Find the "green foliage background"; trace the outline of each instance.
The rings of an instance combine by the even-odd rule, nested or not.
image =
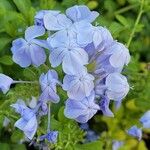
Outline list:
[[[90,122],[90,127],[98,133],[100,137],[97,141],[89,143],[83,144],[85,133],[79,128],[77,123],[72,120],[66,119],[63,115],[63,106],[66,99],[66,95],[63,91],[59,90],[59,94],[61,95],[61,102],[57,105],[52,106],[53,111],[52,122],[52,129],[59,130],[60,134],[59,135],[58,143],[53,145],[48,144],[51,149],[62,150],[111,150],[113,140],[119,140],[124,141],[125,144],[119,150],[146,150],[150,149],[150,130],[143,130],[143,140],[139,142],[126,134],[126,130],[132,125],[136,124],[140,127],[139,119],[145,111],[150,109],[150,0],[0,0],[0,72],[4,73],[17,80],[21,79],[24,80],[38,80],[39,75],[47,70],[46,66],[42,66],[37,69],[33,67],[29,67],[28,69],[22,69],[12,61],[10,49],[12,40],[17,38],[23,36],[25,28],[33,24],[34,15],[37,11],[43,9],[57,9],[63,12],[70,6],[83,4],[88,6],[92,10],[96,10],[101,14],[96,21],[99,25],[106,26],[111,32],[114,38],[128,46],[132,57],[131,63],[125,69],[125,73],[127,76],[131,87],[132,87],[122,106],[118,111],[114,110],[115,116],[114,118],[109,118],[99,114],[94,117]],[[18,117],[10,107],[10,104],[14,102],[19,98],[26,100],[33,96],[37,97],[39,93],[39,89],[38,85],[27,84],[23,85],[19,85],[13,86],[6,96],[0,93],[0,150],[25,150],[29,149],[28,144],[22,144],[23,134],[13,126]],[[41,126],[38,130],[37,135],[44,133],[46,129],[46,119],[44,117],[41,122]],[[3,127],[3,122],[6,115],[11,121],[8,127]],[[58,66],[57,70],[59,71],[61,79],[62,71]],[[113,103],[111,108],[114,109]],[[37,146],[35,149],[39,149]]]

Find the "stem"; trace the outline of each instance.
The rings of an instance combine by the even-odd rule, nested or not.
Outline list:
[[[129,39],[127,43],[127,44],[128,49],[130,45],[135,33],[136,28],[141,18],[143,12],[144,0],[142,0],[140,8],[139,13],[136,20],[132,31],[130,35]]]
[[[140,5],[138,4],[132,4],[134,5],[130,5],[119,10],[115,12],[115,15],[123,13],[132,9]]]
[[[50,107],[51,103],[49,101],[48,106],[48,118],[47,131],[48,133],[50,130],[50,118],[51,114]]]
[[[39,82],[35,81],[24,81],[20,80],[22,81],[13,81],[13,84],[20,83],[25,84],[26,83],[33,84],[37,84]]]

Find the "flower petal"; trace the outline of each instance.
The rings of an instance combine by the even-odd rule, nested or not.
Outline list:
[[[67,28],[72,25],[72,24],[71,20],[67,18],[64,14],[53,15],[49,13],[45,15],[44,18],[44,24],[47,30],[54,31],[62,30]]]
[[[33,66],[34,64],[36,67],[40,66],[40,65],[45,63],[46,59],[46,55],[44,49],[37,45],[33,44],[31,45],[30,46],[30,53]]]
[[[86,107],[79,101],[74,100],[70,99],[69,98],[66,102],[66,106],[64,112],[65,116],[69,118],[73,118],[72,119],[76,118],[81,115],[84,114],[85,114]]]
[[[23,130],[27,123],[27,121],[22,118],[21,118],[13,125],[16,127],[23,131]]]
[[[88,7],[83,5],[79,6],[75,5],[76,6],[71,7],[66,10],[66,14],[71,20],[75,21],[79,21],[84,20],[88,22],[92,22],[98,17],[99,13],[94,11],[91,12]]]
[[[36,26],[31,26],[26,29],[25,34],[25,39],[28,41],[30,41],[35,38],[41,36],[45,34],[45,28],[41,26],[38,26],[34,25]]]
[[[21,48],[13,54],[13,61],[19,65],[24,68],[30,66],[31,64],[31,59],[30,55],[28,51],[29,51],[29,46],[25,47],[23,47]]]
[[[56,67],[60,65],[63,60],[64,57],[66,53],[67,49],[63,48],[58,48],[54,50],[50,53],[49,60],[50,62],[52,67]]]
[[[33,116],[27,123],[23,130],[25,135],[26,135],[31,141],[34,136],[36,132],[38,124],[37,123],[36,116]]]

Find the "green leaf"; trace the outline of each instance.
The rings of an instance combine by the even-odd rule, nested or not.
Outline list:
[[[109,28],[109,29],[113,35],[113,37],[116,37],[114,38],[118,37],[120,32],[124,30],[124,25],[123,27],[120,23],[114,22],[112,22],[112,23]]]
[[[9,43],[10,43],[11,39],[7,37],[1,37],[0,40],[0,51],[4,49],[5,46]]]
[[[28,13],[31,7],[31,1],[29,0],[13,0],[13,1],[17,7],[20,12],[24,15],[27,16]]]
[[[100,141],[95,141],[90,143],[84,144],[78,144],[75,146],[75,150],[103,150],[103,143]]]
[[[126,18],[124,16],[120,15],[116,15],[116,18],[122,25],[127,26],[128,26],[128,22]]]
[[[90,0],[78,0],[78,4],[81,5],[85,4]]]
[[[63,0],[62,5],[67,6],[65,7],[70,7],[76,4],[76,1],[74,0]]]
[[[2,8],[6,10],[4,11],[10,10],[14,10],[14,8],[8,0],[0,0],[0,10]]]
[[[31,5],[31,1],[29,0],[13,0],[13,1],[18,9],[23,15],[24,16],[27,23],[29,25],[33,24],[34,15],[35,13],[34,9]]]
[[[24,31],[26,27],[28,22],[26,18],[20,13],[13,11],[8,11],[5,15],[5,19],[4,17],[5,22],[5,26],[2,28],[5,28],[6,33],[10,36],[14,38],[14,37],[18,36],[22,36],[24,33]],[[18,21],[15,21],[16,20]]]
[[[61,122],[66,122],[70,119],[67,119],[64,115],[64,107],[62,107],[59,109],[58,116],[58,120]]]
[[[21,144],[16,144],[11,146],[12,148],[12,150],[26,150],[26,149],[25,145]],[[18,141],[19,141],[19,140],[18,139]]]
[[[11,140],[13,143],[17,143],[18,141],[24,137],[23,132],[22,132],[19,130],[14,130],[12,135],[11,136]]]
[[[0,149],[3,150],[10,150],[10,148],[9,144],[5,143],[0,143]]]
[[[12,65],[13,63],[11,56],[6,55],[0,58],[0,63],[6,65]]]

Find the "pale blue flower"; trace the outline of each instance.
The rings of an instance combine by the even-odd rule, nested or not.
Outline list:
[[[119,141],[115,140],[114,142],[113,140],[112,150],[119,150],[119,148],[121,148],[123,146],[124,142],[123,141]]]
[[[56,143],[57,142],[58,132],[59,131],[49,131],[47,134],[40,136],[40,141],[47,139],[50,143]]]
[[[94,78],[91,74],[87,73],[87,70],[85,69],[81,70],[79,70],[79,71],[77,74],[73,75],[65,75],[64,79],[63,80],[63,89],[67,91],[67,94],[70,99],[74,99],[79,100],[83,99],[84,97],[88,97],[91,93],[91,92],[94,88],[94,81],[93,83]]]
[[[108,96],[102,96],[102,97],[100,101],[100,109],[103,113],[104,115],[110,117],[114,117],[114,115],[112,111],[110,110],[109,106],[110,100],[106,97]]]
[[[128,134],[134,137],[138,138],[138,140],[141,140],[142,138],[142,132],[141,128],[139,128],[135,125],[131,127],[127,132]]]
[[[106,76],[112,73],[121,73],[122,69],[124,68],[120,67],[122,68],[116,68],[111,65],[109,61],[109,57],[107,55],[103,55],[103,52],[100,56],[95,59],[95,66],[94,75],[97,76],[97,77],[102,79],[108,77]]]
[[[70,28],[70,33],[73,39],[74,38],[76,39],[76,43],[82,47],[84,47],[91,43],[93,39],[93,30],[94,30],[93,26],[89,23],[85,21],[79,21],[81,22],[76,22],[73,24],[71,30]]]
[[[34,38],[41,36],[45,34],[45,30],[44,27],[40,26],[30,26],[32,27],[28,27],[25,32],[25,39],[21,38],[19,38],[13,41],[11,50],[13,54],[13,61],[18,64],[22,67],[27,67],[31,65],[31,64],[37,67],[44,63],[46,60],[46,55],[44,49],[41,47],[48,48],[47,43],[43,40],[39,40]]]
[[[61,12],[60,11],[48,10],[39,10],[41,11],[37,12],[34,18],[35,19],[34,23],[35,21],[35,25],[42,26],[44,26],[44,21],[43,20],[45,15],[49,13],[52,15],[56,16],[57,15]]]
[[[66,10],[66,14],[68,18],[69,18],[73,21],[76,22],[84,20],[85,21],[89,22],[93,22],[99,15],[99,13],[95,11],[90,11],[90,10],[87,6],[83,5],[78,6],[76,5],[72,7],[71,7]]]
[[[5,95],[7,93],[10,88],[11,84],[13,83],[13,79],[8,76],[4,75],[5,74],[0,73],[0,91],[2,91]]]
[[[129,85],[125,76],[124,76],[119,73],[111,73],[113,74],[109,74],[106,78],[106,83],[105,83],[107,88],[106,93],[107,97],[112,100],[119,101],[123,99],[127,94],[129,91]]]
[[[68,17],[67,19],[66,15],[62,14],[57,14],[57,15],[50,13],[48,13],[44,15],[44,25],[46,29],[52,31],[56,31],[65,30],[70,28],[72,24],[72,22]]]
[[[121,69],[124,65],[128,65],[128,62],[129,64],[131,58],[129,52],[129,50],[121,43],[114,41],[111,46],[107,49],[105,53],[106,55],[110,55],[109,61],[112,66],[116,68],[120,68],[121,66]]]
[[[95,102],[94,99],[95,99],[95,95],[92,91],[92,94],[90,96],[80,100],[69,99],[66,101],[66,105],[65,108],[64,113],[67,118],[74,119],[78,122],[82,123],[86,123],[87,121],[93,117],[100,108],[99,107]]]
[[[92,28],[94,28],[93,33],[93,43],[95,47],[96,49],[97,47],[97,52],[99,52],[105,49],[109,46],[110,46],[113,41],[113,38],[110,32],[107,28],[99,26],[95,27]]]
[[[18,113],[21,115],[21,118],[16,122],[14,126],[18,128],[24,132],[25,136],[29,138],[31,141],[34,136],[36,132],[38,124],[37,125],[36,113],[35,115],[36,111],[35,110],[28,108],[24,102],[25,101],[19,100],[18,99],[17,103],[11,105],[11,107],[13,107],[16,111]]]
[[[67,34],[67,32],[61,31],[59,31],[59,34],[55,34],[51,37],[48,40],[48,44],[49,42],[52,48],[53,46],[53,49],[50,55],[49,59],[52,66],[52,67],[56,67],[62,63],[62,67],[65,73],[70,74],[74,74],[83,68],[83,64],[84,65],[88,63],[88,55],[85,50],[80,47],[71,39],[70,38]]]
[[[61,83],[59,82],[57,72],[54,70],[49,70],[46,74],[42,73],[39,79],[39,80],[41,87],[41,89],[42,93],[40,97],[40,101],[44,103],[47,101],[51,101],[55,103],[58,103],[60,99],[58,95],[57,96],[56,85]]]
[[[150,110],[148,111],[140,118],[140,122],[141,122],[144,128],[150,128]]]

